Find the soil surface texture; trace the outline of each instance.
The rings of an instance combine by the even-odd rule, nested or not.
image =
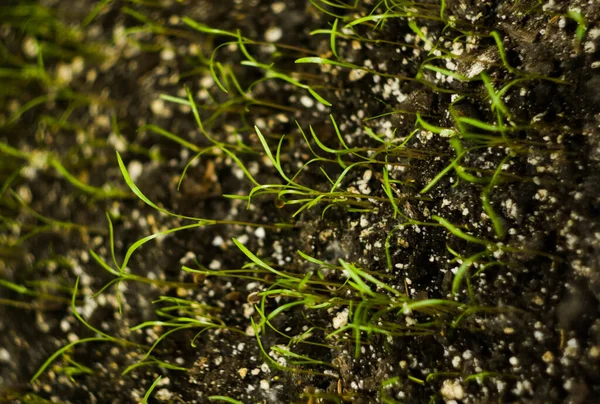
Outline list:
[[[594,403],[600,395],[600,2],[587,0],[80,0],[3,0],[0,5],[0,403],[55,403]]]

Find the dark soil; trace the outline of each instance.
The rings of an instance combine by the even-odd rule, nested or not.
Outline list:
[[[163,375],[149,402],[207,403],[212,395],[231,397],[245,403],[334,402],[592,403],[600,391],[600,3],[589,1],[446,0],[445,18],[455,23],[417,18],[418,26],[439,49],[463,55],[455,60],[439,58],[411,28],[406,17],[389,19],[377,31],[372,24],[354,27],[371,43],[336,38],[340,59],[379,72],[356,79],[350,69],[335,66],[293,63],[299,57],[316,56],[333,59],[328,35],[310,35],[311,31],[330,27],[334,19],[306,1],[234,0],[212,1],[111,1],[86,28],[80,25],[98,2],[46,0],[35,3],[50,8],[59,20],[82,31],[71,43],[43,23],[36,39],[59,45],[60,52],[46,51],[45,68],[52,77],[64,77],[53,85],[0,76],[0,142],[22,151],[53,151],[76,178],[97,188],[109,184],[127,192],[115,155],[118,150],[143,193],[157,204],[181,215],[254,223],[208,226],[174,233],[143,245],[130,259],[129,272],[148,279],[178,283],[175,287],[132,281],[121,283],[122,313],[113,287],[93,299],[89,298],[113,278],[90,256],[89,249],[111,263],[106,211],[113,217],[117,261],[121,262],[129,246],[144,236],[189,223],[162,214],[135,197],[101,199],[80,190],[53,168],[20,159],[0,149],[0,179],[3,184],[22,164],[26,165],[0,196],[0,278],[35,292],[23,293],[0,282],[0,402],[138,403],[159,375]],[[223,198],[223,194],[246,195],[253,187],[233,160],[222,153],[207,154],[191,165],[179,191],[176,184],[194,152],[142,126],[154,124],[200,147],[208,146],[187,106],[159,100],[161,94],[185,98],[184,84],[197,99],[207,131],[223,143],[235,143],[236,135],[255,152],[240,155],[260,184],[281,184],[282,179],[265,157],[253,125],[257,125],[275,150],[280,134],[288,134],[281,159],[286,172],[294,172],[311,157],[294,120],[307,132],[310,124],[328,147],[340,147],[328,114],[333,115],[349,148],[378,146],[362,129],[363,125],[388,138],[406,138],[415,128],[415,113],[434,126],[456,128],[451,112],[485,122],[496,122],[482,80],[460,81],[426,69],[422,75],[438,88],[386,76],[416,77],[424,62],[468,76],[485,70],[497,89],[518,77],[523,78],[502,96],[515,122],[525,127],[511,134],[519,152],[509,159],[503,147],[477,148],[460,162],[481,177],[491,176],[502,161],[512,178],[497,185],[489,195],[507,235],[502,243],[521,252],[497,252],[498,264],[471,278],[472,296],[461,290],[456,300],[491,309],[468,317],[460,328],[452,325],[453,317],[439,317],[440,326],[433,335],[398,337],[364,334],[360,358],[354,358],[354,341],[333,340],[331,347],[297,344],[293,351],[332,365],[311,367],[307,373],[283,371],[269,366],[250,331],[259,314],[246,297],[266,286],[246,279],[210,277],[203,281],[180,268],[239,269],[250,260],[230,241],[234,237],[272,266],[303,274],[313,267],[297,254],[297,250],[334,265],[341,258],[385,277],[386,282],[415,299],[451,299],[452,275],[460,265],[451,250],[465,258],[482,251],[481,245],[467,242],[439,226],[408,226],[395,230],[390,239],[391,269],[386,262],[385,237],[400,223],[382,188],[381,165],[360,165],[348,174],[342,187],[375,197],[372,212],[349,211],[337,205],[322,215],[323,204],[292,217],[298,205],[283,206],[273,196],[256,197],[248,210],[245,201]],[[399,208],[413,220],[432,223],[432,216],[442,217],[479,239],[495,240],[494,224],[481,205],[482,186],[461,180],[452,170],[424,195],[418,193],[457,156],[447,137],[421,129],[405,144],[413,153],[390,156],[390,176],[399,182],[404,202]],[[216,86],[205,63],[214,47],[230,39],[194,31],[182,22],[182,17],[261,41],[281,32],[278,42],[295,48],[249,47],[254,57],[287,73],[296,72],[334,106],[325,108],[305,91],[281,80],[261,81],[250,95],[273,105],[232,106],[215,115],[216,105],[230,98]],[[76,277],[80,277],[77,305],[82,317],[101,332],[149,347],[165,330],[158,326],[131,331],[133,326],[156,319],[159,296],[186,298],[215,308],[224,323],[243,332],[209,329],[190,345],[198,329],[177,331],[162,341],[152,355],[185,371],[145,365],[122,376],[121,372],[143,358],[145,350],[132,344],[95,342],[79,345],[54,362],[34,384],[28,381],[59,347],[94,334],[73,315],[69,302]],[[341,309],[317,310],[299,305],[274,319],[273,326],[294,337],[315,326],[312,340],[324,344]],[[27,49],[32,39],[27,30],[0,14],[0,70],[37,62]],[[243,89],[264,75],[260,69],[241,65],[242,53],[232,46],[219,48],[217,61],[231,65]],[[11,122],[9,117],[34,97],[66,90],[94,98],[92,102],[52,97]],[[10,189],[42,216],[85,227],[68,229],[54,225],[18,244],[14,242],[44,222],[19,204]],[[321,191],[332,187],[315,164],[302,175],[302,183]],[[376,2],[365,1],[355,10],[333,9],[316,0],[312,2],[339,13],[364,17]],[[160,27],[153,32],[125,31],[143,25],[135,16],[139,12]],[[265,348],[289,342],[270,330],[260,339]],[[578,9],[587,28],[581,40],[577,38],[578,23],[566,13]],[[500,33],[511,73],[504,64],[491,32]],[[69,376],[73,361],[90,369]],[[282,297],[269,300],[269,312],[287,301]],[[343,170],[334,164],[325,167],[333,179]],[[397,312],[398,324],[420,320]],[[420,6],[440,12],[436,1],[422,1]],[[64,125],[47,118],[59,118],[72,108]],[[101,46],[97,55],[80,45]],[[288,228],[273,229],[276,223],[293,224]]]

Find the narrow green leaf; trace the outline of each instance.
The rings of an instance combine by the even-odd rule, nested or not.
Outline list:
[[[153,391],[156,387],[162,378],[162,374],[161,376],[160,374],[150,387],[145,394],[142,401],[143,404],[147,404],[148,401]]]
[[[338,23],[339,19],[337,17],[334,21],[331,32],[330,39],[330,45],[333,55],[337,58],[339,58],[336,47],[336,38]]]
[[[479,259],[488,253],[485,251],[473,255],[469,258],[465,259],[458,269],[453,280],[452,287],[452,294],[455,295],[459,292],[461,287],[462,281],[467,275],[469,268]]]
[[[237,38],[237,34],[223,30],[212,28],[204,24],[199,23],[195,21],[188,17],[182,17],[182,22],[183,22],[192,28],[204,33],[215,35],[229,36],[230,37]]]
[[[475,237],[465,233],[459,229],[447,220],[433,214],[432,218],[439,223],[448,230],[454,235],[467,241],[473,243],[477,244],[486,245],[486,246],[490,244],[490,242],[483,240],[479,239]]]
[[[116,151],[117,158],[119,167],[124,178],[127,184],[132,191],[137,197],[150,206],[154,208],[154,209],[167,215],[185,219],[206,222],[212,222],[212,221],[204,219],[180,215],[171,212],[165,209],[158,206],[148,199],[135,184],[131,178],[125,165],[118,151]]]
[[[242,402],[229,397],[223,396],[210,396],[207,398],[211,401],[222,401],[227,402],[231,404],[243,404]]]

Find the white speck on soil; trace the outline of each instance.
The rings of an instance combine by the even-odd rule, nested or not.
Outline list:
[[[63,84],[68,84],[72,81],[74,76],[73,71],[71,65],[60,63],[59,63],[57,67],[56,77],[57,77],[58,82],[62,83]]]
[[[141,162],[137,160],[133,160],[128,164],[127,169],[131,178],[133,182],[135,182],[139,179],[141,175],[143,170],[143,166]]]
[[[70,330],[71,326],[69,322],[65,319],[62,319],[60,323],[60,327],[63,332],[67,332]]]
[[[452,364],[454,368],[459,368],[459,367],[461,363],[461,358],[458,356],[454,356],[452,360]]]
[[[150,107],[153,113],[158,116],[167,118],[171,116],[172,112],[166,107],[165,102],[161,99],[156,99],[154,100],[153,100]]]
[[[304,107],[309,108],[310,108],[314,106],[314,99],[310,97],[305,95],[300,98],[301,105],[302,104]]]
[[[190,251],[188,251],[179,261],[179,263],[184,265],[192,261],[196,258],[196,254],[194,252]]]
[[[25,55],[31,58],[32,58],[36,57],[38,53],[39,47],[37,40],[33,37],[27,36],[24,40],[22,46],[23,51]]]
[[[172,399],[173,393],[167,389],[165,388],[161,388],[163,389],[158,390],[155,396],[156,399],[160,401],[168,401]]]
[[[262,227],[260,227],[256,229],[254,233],[256,237],[260,239],[264,239],[266,235],[265,229]]]
[[[250,318],[251,315],[254,314],[254,305],[246,303],[246,304],[243,305],[243,309],[244,311],[243,313],[245,318]]]
[[[9,351],[4,348],[0,348],[0,362],[9,363],[11,362],[11,357]]]
[[[270,27],[270,28],[266,30],[264,37],[267,42],[276,42],[282,38],[283,32],[281,28],[277,27]]]
[[[367,73],[367,71],[362,69],[354,69],[350,71],[349,75],[349,79],[352,83],[353,82],[357,81],[363,78]]]
[[[111,133],[108,138],[107,143],[115,148],[116,151],[122,152],[126,151],[127,147],[127,143],[125,139],[121,136],[119,136],[115,133]]]
[[[283,12],[286,8],[286,6],[285,2],[276,2],[271,5],[271,10],[272,10],[274,14],[279,14]]]
[[[174,50],[172,48],[168,47],[162,50],[160,54],[161,59],[165,61],[170,61],[174,60],[176,55]]]
[[[338,313],[333,319],[332,322],[334,329],[338,329],[346,325],[347,325],[348,322],[349,312],[347,308]]]
[[[440,391],[443,397],[449,400],[462,400],[464,397],[464,390],[459,380],[457,379],[448,379],[444,381]]]
[[[79,56],[78,56],[73,59],[71,66],[73,73],[77,75],[83,72],[85,66],[85,62],[83,58]]]

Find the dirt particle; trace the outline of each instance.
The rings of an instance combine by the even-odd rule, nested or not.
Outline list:
[[[161,388],[163,389],[158,390],[155,395],[155,398],[160,401],[170,401],[173,396],[173,393],[167,389],[165,388]]]
[[[143,170],[143,166],[141,162],[136,160],[133,160],[128,164],[127,169],[131,178],[133,182],[135,182],[139,179],[141,175]]]
[[[9,352],[4,348],[0,348],[0,362],[9,363],[11,362],[11,356]]]
[[[161,59],[165,61],[171,61],[175,59],[176,55],[175,51],[172,48],[168,47],[162,50],[160,54]]]
[[[440,392],[445,399],[452,400],[462,400],[464,397],[464,390],[459,380],[457,379],[448,379],[443,382]]]
[[[461,363],[461,358],[458,356],[454,356],[452,360],[452,364],[454,368],[459,368]]]
[[[155,99],[151,104],[151,109],[154,114],[160,117],[168,118],[172,116],[172,111],[166,107],[165,102],[161,99]]]
[[[275,42],[279,41],[282,37],[283,33],[282,29],[278,27],[271,27],[266,30],[266,31],[264,35],[266,41],[269,42]]]
[[[262,227],[260,227],[256,229],[254,233],[257,238],[259,239],[263,239],[266,237],[266,233],[264,228]]]
[[[286,4],[283,2],[276,2],[271,5],[271,10],[276,14],[281,14],[286,8]]]
[[[546,351],[542,356],[542,360],[546,363],[550,363],[554,361],[554,356],[552,352],[550,351]]]
[[[72,81],[74,77],[74,73],[72,67],[70,66],[72,65],[60,63],[57,68],[56,75],[57,80],[59,83],[67,85],[68,84]]]
[[[351,82],[355,82],[363,78],[367,73],[367,71],[363,69],[354,69],[350,71],[349,75],[349,79]]]
[[[37,41],[34,37],[27,36],[24,40],[22,46],[23,53],[29,58],[33,58],[37,56],[39,50],[39,46]]]
[[[314,101],[312,98],[305,95],[300,98],[300,100],[301,104],[306,108],[312,108],[314,105]]]
[[[348,324],[349,313],[348,309],[345,309],[341,311],[332,319],[333,326],[336,330]]]

